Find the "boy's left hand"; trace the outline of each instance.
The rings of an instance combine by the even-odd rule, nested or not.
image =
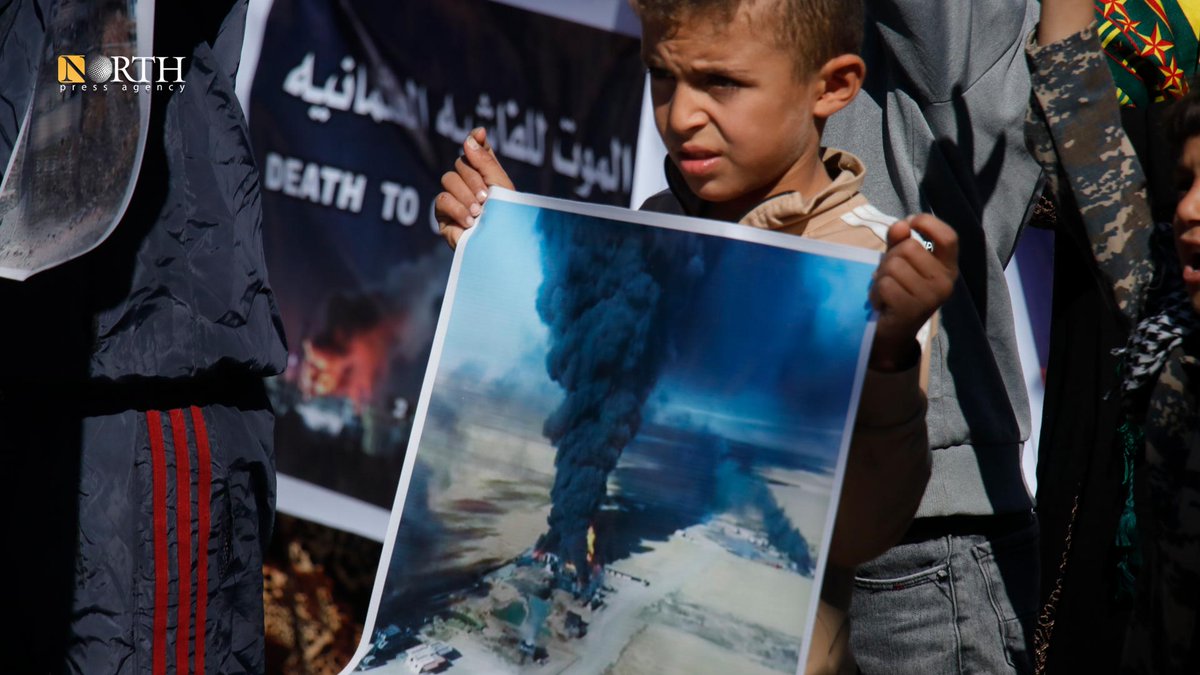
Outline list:
[[[913,366],[919,361],[920,349],[915,338],[921,328],[951,295],[958,273],[958,236],[949,225],[929,214],[922,214],[892,224],[888,232],[888,248],[876,272],[869,296],[878,316],[876,332],[868,367],[880,371],[897,371]],[[932,252],[911,235],[914,229],[933,246]]]

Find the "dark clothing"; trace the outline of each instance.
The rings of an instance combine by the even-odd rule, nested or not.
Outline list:
[[[144,158],[128,210],[110,238],[89,254],[20,283],[0,280],[0,308],[9,319],[0,333],[0,445],[2,506],[14,541],[22,542],[22,556],[9,556],[17,603],[10,608],[20,627],[0,642],[5,672],[155,673],[160,672],[263,672],[261,551],[269,534],[274,505],[273,419],[263,393],[262,377],[282,371],[286,358],[282,328],[266,275],[260,232],[259,182],[233,83],[241,50],[245,2],[217,2],[183,7],[158,2],[154,39],[155,56],[185,56],[183,91],[154,91]],[[0,75],[34,60],[51,2],[16,0],[0,7]],[[29,95],[27,77],[0,78],[0,146],[8,154],[20,116]]]
[[[1125,664],[1130,673],[1195,673],[1200,666],[1200,332],[1193,332],[1179,347],[1171,351],[1150,395],[1146,425],[1146,462],[1137,480],[1138,525],[1145,557],[1137,588],[1137,598],[1126,645]]]
[[[16,628],[7,630],[2,650],[6,672],[143,673],[171,672],[264,673],[261,550],[270,529],[274,501],[273,458],[269,455],[274,421],[263,399],[256,409],[248,402],[187,407],[159,412],[132,410],[83,416],[45,404],[0,406],[0,433],[4,434],[6,501],[16,493],[22,501],[5,504],[12,523],[5,533],[24,544],[11,560]],[[15,477],[30,488],[12,487]]]
[[[1156,238],[1170,226],[1154,227],[1144,174],[1122,125],[1100,41],[1091,27],[1059,42],[1028,50],[1034,70],[1034,98],[1028,131],[1035,156],[1056,175],[1060,202],[1074,204],[1102,277],[1127,324],[1139,319],[1123,361],[1125,402],[1130,423],[1144,422],[1145,454],[1135,471],[1137,517],[1144,555],[1125,651],[1124,669],[1141,673],[1195,673],[1200,666],[1197,627],[1200,623],[1200,474],[1200,376],[1197,372],[1200,325],[1183,290],[1174,251]],[[1070,581],[1075,567],[1096,566],[1099,560],[1087,559],[1068,566],[1063,581]]]
[[[1026,130],[1032,151],[1045,168],[1050,192],[1057,201],[1054,302],[1042,438],[1043,447],[1055,449],[1042,455],[1038,465],[1038,510],[1043,525],[1043,618],[1037,638],[1040,663],[1048,673],[1105,672],[1119,660],[1131,603],[1119,562],[1133,550],[1115,547],[1117,527],[1129,488],[1124,486],[1126,434],[1121,433],[1120,366],[1114,351],[1125,344],[1131,324],[1141,312],[1143,291],[1150,276],[1148,238],[1129,238],[1128,218],[1146,207],[1146,197],[1128,175],[1115,174],[1101,183],[1093,172],[1106,166],[1097,161],[1097,148],[1124,147],[1132,155],[1121,127],[1116,94],[1089,102],[1092,117],[1099,111],[1107,123],[1087,127],[1087,143],[1068,145],[1052,137],[1042,115],[1060,112],[1035,106]],[[1035,96],[1045,96],[1062,82],[1062,50],[1039,48],[1031,59]],[[1089,85],[1111,94],[1112,82],[1098,48],[1087,74]],[[1078,112],[1063,106],[1067,119]]]
[[[1127,491],[1122,487],[1125,465],[1120,427],[1119,366],[1113,351],[1125,344],[1127,330],[1109,294],[1102,292],[1082,226],[1061,221],[1055,231],[1053,304],[1047,369],[1040,447],[1047,449],[1039,455],[1037,509],[1042,528],[1041,563],[1041,605],[1054,595],[1053,626],[1039,626],[1038,651],[1048,673],[1108,673],[1120,657],[1131,601],[1118,592],[1121,580],[1115,534]]]
[[[259,182],[242,113],[233,88],[241,48],[245,8],[241,2],[199,12],[158,6],[154,46],[156,56],[185,56],[185,90],[154,92],[148,138],[135,192],[124,218],[110,238],[90,254],[21,283],[0,281],[0,305],[9,317],[21,317],[20,330],[0,330],[0,352],[11,356],[0,376],[0,389],[19,381],[189,377],[221,371],[266,375],[279,372],[287,360],[280,321],[266,276],[262,246]],[[0,80],[0,101],[22,112],[12,119],[2,114],[5,138],[26,107],[28,82]],[[17,0],[3,11],[34,25],[33,0]],[[15,58],[4,44],[2,73]],[[87,95],[131,95],[110,90]],[[22,43],[29,49],[41,45],[37,40]]]

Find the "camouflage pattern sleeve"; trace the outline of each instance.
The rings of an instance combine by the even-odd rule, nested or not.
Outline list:
[[[1122,128],[1118,103],[1110,73],[1094,30],[1090,27],[1064,40],[1038,47],[1032,34],[1027,49],[1031,73],[1032,95],[1026,131],[1028,143],[1065,210],[1068,203],[1061,198],[1069,193],[1081,218],[1100,271],[1111,284],[1118,308],[1131,324],[1140,318],[1144,293],[1151,281],[1153,269],[1149,253],[1149,239],[1153,222],[1146,190],[1146,180],[1131,143]]]

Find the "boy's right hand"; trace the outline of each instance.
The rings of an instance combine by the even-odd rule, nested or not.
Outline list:
[[[453,249],[466,229],[473,226],[481,212],[491,186],[513,189],[513,184],[500,164],[487,141],[485,128],[480,127],[471,131],[463,145],[464,154],[456,160],[454,170],[442,175],[441,184],[444,190],[435,198],[435,216],[441,233]]]

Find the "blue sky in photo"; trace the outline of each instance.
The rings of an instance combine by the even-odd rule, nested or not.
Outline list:
[[[868,314],[865,297],[874,265],[733,240],[711,238],[704,277],[672,335],[673,351],[647,404],[647,417],[661,422],[704,429],[730,439],[776,449],[793,448],[801,438],[805,454],[835,458],[849,405],[854,371]],[[541,247],[535,207],[493,200],[485,224],[471,235],[457,282],[453,312],[443,348],[439,376],[461,371],[491,382],[502,378],[514,387],[513,396],[523,388],[545,392],[558,387],[547,378],[543,361],[550,335],[536,311],[535,301],[542,278]],[[584,215],[555,220],[587,226],[615,228],[640,226],[612,221],[589,223]],[[692,233],[672,232],[671,236],[700,237]]]
[[[539,368],[521,368],[522,374],[552,385],[541,366],[549,333],[536,311],[535,303],[542,276],[540,238],[535,229],[536,208],[495,201],[488,205],[490,219],[472,233],[464,252],[462,271],[458,278],[452,317],[444,345],[440,372],[453,372],[468,364],[482,369],[485,379],[491,380],[510,375],[518,365],[531,366],[527,361],[536,358]],[[500,218],[497,211],[515,209],[518,217]]]

